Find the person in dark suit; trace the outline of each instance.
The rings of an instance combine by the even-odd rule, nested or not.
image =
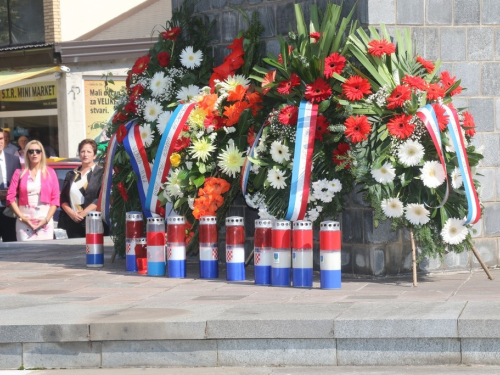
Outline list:
[[[0,236],[3,242],[9,242],[16,241],[16,218],[11,218],[4,215],[3,213],[6,208],[6,203],[7,189],[16,170],[22,168],[18,157],[8,153],[4,152],[5,140],[5,135],[4,130],[0,127]]]
[[[60,201],[62,210],[59,217],[58,228],[65,229],[69,238],[76,238],[85,237],[85,217],[88,212],[96,210],[98,199],[102,184],[103,172],[103,168],[95,163],[97,152],[97,145],[95,141],[91,139],[85,139],[78,145],[79,156],[82,163],[81,166],[72,171],[68,172],[65,178],[61,192]]]

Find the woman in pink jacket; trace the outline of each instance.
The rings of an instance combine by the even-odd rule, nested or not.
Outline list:
[[[8,191],[6,201],[8,207],[9,205],[19,219],[16,223],[16,231],[17,241],[24,241],[53,239],[54,226],[52,218],[59,204],[59,185],[57,176],[54,170],[46,166],[46,158],[43,146],[39,141],[33,140],[26,145],[25,150],[25,165],[24,169],[16,171],[12,178]]]

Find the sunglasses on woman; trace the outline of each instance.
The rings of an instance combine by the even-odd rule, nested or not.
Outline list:
[[[26,151],[28,152],[28,154],[32,155],[36,153],[38,155],[40,155],[42,151],[39,149],[30,149]]]

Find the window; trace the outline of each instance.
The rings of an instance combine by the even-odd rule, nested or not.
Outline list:
[[[0,0],[0,47],[12,46],[44,42],[45,38],[43,8],[43,0]]]

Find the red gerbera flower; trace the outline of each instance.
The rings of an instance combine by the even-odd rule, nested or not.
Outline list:
[[[409,115],[402,114],[394,117],[389,121],[387,127],[391,135],[400,139],[405,139],[409,137],[413,133],[415,124],[409,123],[413,116]]]
[[[169,53],[167,52],[161,52],[157,54],[156,57],[160,66],[165,67],[167,67],[170,63],[171,57]]]
[[[342,93],[348,100],[353,101],[357,101],[363,99],[364,95],[372,93],[370,84],[368,80],[359,76],[352,76],[345,81],[342,85]]]
[[[356,115],[357,116],[352,116],[347,119],[344,124],[346,127],[345,134],[350,139],[352,143],[357,143],[367,139],[367,135],[371,132],[371,125],[368,121],[367,117],[363,115],[362,116]]]
[[[343,56],[338,53],[333,53],[325,59],[325,64],[324,75],[327,79],[332,77],[334,73],[341,74],[346,64],[346,60]]]
[[[417,62],[418,62],[425,68],[428,73],[432,73],[434,71],[435,67],[435,65],[430,61],[428,61],[419,56],[417,58]]]
[[[387,108],[392,110],[399,107],[402,107],[405,101],[409,100],[411,97],[411,91],[410,87],[403,85],[399,85],[392,91],[391,95],[387,98],[387,102],[388,102]]]
[[[265,95],[272,88],[268,85],[271,85],[275,80],[276,74],[276,70],[271,70],[265,75],[261,84],[263,94]]]
[[[218,130],[222,128],[224,125],[224,118],[220,116],[217,116],[213,114],[210,114],[205,118],[204,123],[205,128],[208,128],[209,126],[213,126],[214,130]]]
[[[294,87],[300,85],[300,78],[294,73],[292,73],[290,79],[290,80],[283,81],[278,84],[278,86],[277,91],[281,94],[286,95],[290,94],[293,88]]]
[[[395,52],[396,48],[394,44],[389,42],[385,39],[381,39],[383,40],[373,40],[367,45],[369,46],[368,51],[371,55],[378,57],[380,57],[385,54],[390,55]]]
[[[316,102],[320,102],[330,97],[332,93],[331,87],[329,86],[327,82],[320,78],[318,78],[311,84],[306,85],[305,98],[312,103]]]
[[[295,125],[297,124],[298,114],[298,108],[295,106],[288,105],[280,110],[280,113],[278,117],[279,121],[285,125]]]
[[[467,111],[461,112],[464,117],[464,122],[463,126],[465,130],[466,135],[470,136],[471,137],[475,135],[476,134],[475,127],[475,122],[473,116]]]
[[[170,40],[177,41],[177,36],[180,35],[181,31],[181,28],[179,27],[174,27],[161,33],[162,37],[163,35],[164,40]]]
[[[451,77],[450,76],[449,72],[445,71],[441,73],[440,78],[440,82],[443,86],[444,89],[447,90],[453,85],[456,83],[456,78],[455,76]],[[459,94],[463,91],[461,86],[457,86],[450,94],[452,96]]]
[[[402,79],[402,82],[407,85],[412,89],[425,90],[427,86],[427,82],[424,79],[420,78],[422,77],[405,75]]]
[[[346,161],[343,157],[347,156],[348,152],[350,148],[349,144],[345,143],[339,143],[337,149],[333,151],[333,162],[338,165],[340,166],[341,165]],[[350,166],[350,164],[346,164],[344,169],[348,169]]]
[[[316,126],[315,139],[317,139],[323,142],[323,138],[324,134],[330,134],[330,132],[328,129],[329,124],[327,121],[326,117],[320,114],[317,118]]]
[[[146,70],[150,61],[150,56],[148,55],[140,57],[139,57],[132,68],[132,73],[138,75],[144,72],[144,70]]]
[[[131,91],[131,98],[133,97],[135,98],[139,96],[144,92],[144,87],[140,84],[138,84],[134,86]]]
[[[316,44],[320,38],[320,36],[321,36],[319,32],[314,32],[309,35],[310,37],[310,38],[314,39],[313,44]]]
[[[429,84],[426,91],[427,91],[427,99],[430,100],[436,100],[439,98],[443,98],[445,95],[445,89],[444,89],[438,84]]]
[[[122,198],[126,203],[129,199],[126,188],[122,182],[119,182],[117,185],[119,192]]]
[[[436,117],[440,131],[444,131],[447,127],[447,126],[449,119],[444,108],[441,105],[437,104],[432,104]]]
[[[121,124],[118,128],[116,134],[116,138],[118,142],[118,143],[122,144],[123,141],[127,135],[127,130],[124,124]]]

